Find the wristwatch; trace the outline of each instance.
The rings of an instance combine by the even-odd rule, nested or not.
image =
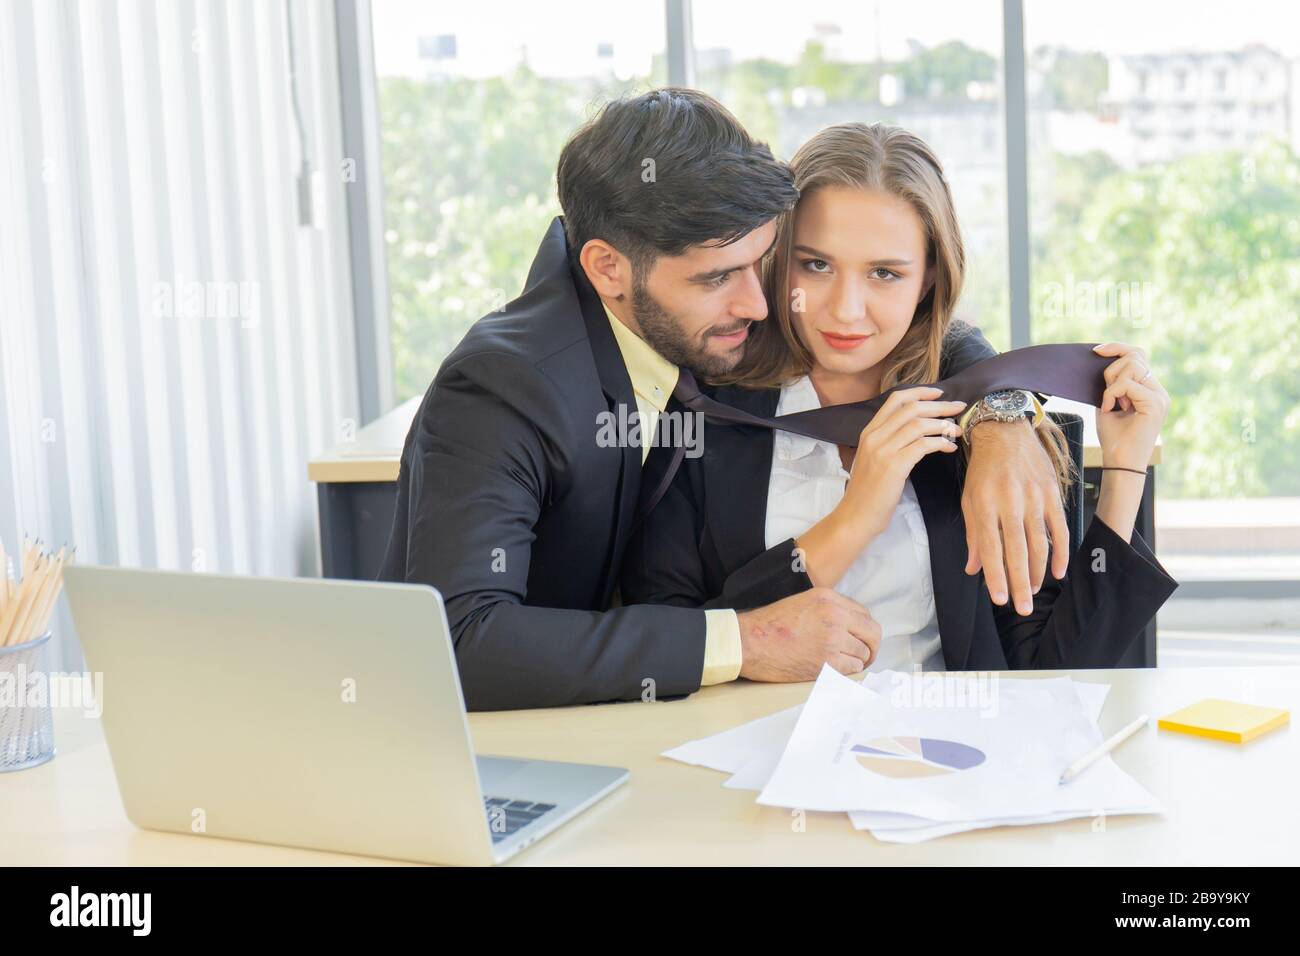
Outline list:
[[[969,441],[970,431],[975,425],[983,421],[992,420],[1007,422],[1013,422],[1023,417],[1031,421],[1032,425],[1037,426],[1045,413],[1037,397],[1029,391],[1020,389],[1009,389],[990,393],[970,407],[959,419],[964,440]]]

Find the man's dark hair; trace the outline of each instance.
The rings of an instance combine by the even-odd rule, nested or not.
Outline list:
[[[571,257],[575,263],[586,241],[599,237],[630,258],[635,274],[643,277],[659,255],[681,255],[692,245],[732,243],[794,206],[798,196],[788,165],[775,159],[767,145],[755,141],[725,107],[708,95],[695,90],[669,87],[611,101],[570,137],[562,151],[557,170],[558,193]]]

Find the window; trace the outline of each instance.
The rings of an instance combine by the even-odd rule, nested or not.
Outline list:
[[[774,0],[721,0],[694,4],[693,29],[696,52],[696,85],[724,102],[750,130],[787,160],[814,131],[844,121],[883,122],[905,127],[926,139],[944,164],[967,245],[968,271],[959,316],[980,326],[997,349],[1009,348],[1005,166],[1001,86],[1001,4],[993,0],[961,4],[930,2],[864,4],[839,0],[818,0],[794,6]]]
[[[1243,0],[1242,14],[1224,22],[1208,0],[1196,0],[1182,17],[1113,0],[1072,9],[1040,0],[1025,2],[1027,118],[1030,147],[1031,324],[1037,340],[1138,337],[1161,355],[1176,404],[1164,441],[1181,466],[1167,471],[1161,494],[1204,498],[1300,495],[1300,355],[1277,344],[1295,341],[1300,303],[1300,191],[1297,187],[1297,130],[1288,107],[1300,97],[1293,61],[1300,52],[1300,15],[1257,0]],[[666,81],[665,8],[656,2],[616,8],[585,0],[560,24],[544,7],[493,0],[456,8],[392,0],[374,5],[393,353],[398,397],[417,395],[470,323],[517,294],[539,236],[555,213],[554,164],[566,135],[605,97]],[[998,348],[1008,347],[1006,176],[1001,89],[1001,3],[810,1],[794,9],[773,0],[717,0],[692,5],[694,83],[724,101],[749,128],[787,158],[814,130],[850,119],[898,123],[926,137],[946,164],[966,239],[970,266],[961,315],[981,326]],[[1250,103],[1212,99],[1227,86],[1228,65],[1259,80]],[[1151,79],[1187,92],[1177,99],[1147,98]]]
[[[1031,123],[1031,196],[1034,207],[1032,324],[1040,341],[1111,338],[1141,340],[1158,356],[1175,405],[1162,438],[1166,455],[1180,463],[1161,477],[1161,495],[1202,498],[1300,495],[1300,353],[1285,345],[1300,340],[1300,191],[1297,187],[1297,142],[1281,110],[1273,118],[1261,110],[1246,131],[1235,112],[1215,113],[1217,136],[1195,136],[1190,113],[1212,114],[1211,103],[1177,101],[1144,113],[1116,79],[1139,60],[1159,72],[1162,58],[1176,77],[1199,58],[1252,57],[1274,63],[1280,75],[1300,49],[1298,18],[1265,4],[1224,24],[1208,1],[1188,4],[1186,17],[1171,18],[1116,1],[1076,8],[1031,1],[1026,8],[1026,44],[1060,50],[1054,61],[1030,60],[1047,95],[1031,107],[1045,122]],[[1177,19],[1182,29],[1172,36],[1155,27]],[[1121,19],[1132,29],[1108,32],[1101,25]],[[1067,87],[1075,92],[1069,99],[1054,95]],[[1053,75],[1073,63],[1072,76]],[[1106,101],[1112,112],[1105,114],[1094,105]]]
[[[793,6],[769,0],[696,0],[687,26],[674,3],[601,4],[578,0],[561,20],[550,7],[496,0],[461,7],[383,0],[373,4],[394,364],[399,399],[419,394],[470,323],[517,294],[541,233],[555,213],[554,165],[564,138],[606,96],[669,82],[668,68],[725,103],[783,158],[824,125],[849,120],[903,124],[930,142],[946,167],[966,239],[969,269],[959,315],[979,325],[999,350],[1024,333],[1025,306],[1010,303],[1008,275],[1031,277],[1027,316],[1032,341],[1132,340],[1149,348],[1175,403],[1161,438],[1159,555],[1179,580],[1214,585],[1193,594],[1300,595],[1300,215],[1300,8],[1256,0],[1239,0],[1228,19],[1210,0],[1192,0],[1178,7],[1100,0],[1078,7],[1040,0],[1007,3],[1023,9],[1024,56],[1002,57],[1004,2],[812,0]],[[1011,169],[1004,143],[1022,118],[1028,137],[1028,230],[1007,218]],[[1024,116],[1007,115],[1005,70],[1024,70]],[[1026,184],[1011,181],[1013,204]]]
[[[541,236],[558,209],[553,178],[559,153],[567,137],[605,97],[665,82],[663,7],[652,3],[626,7],[582,0],[569,4],[562,18],[548,5],[486,0],[458,5],[386,1],[373,4],[373,27],[378,91],[387,261],[391,297],[390,323],[396,397],[400,401],[425,391],[440,362],[475,320],[518,295]]]

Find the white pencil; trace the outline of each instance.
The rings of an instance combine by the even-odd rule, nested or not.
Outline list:
[[[54,566],[50,582],[40,604],[32,620],[32,624],[29,633],[33,639],[44,635],[48,626],[48,622],[61,591],[63,578],[63,569],[69,558],[65,545],[54,558]]]
[[[1071,764],[1060,777],[1059,784],[1064,784],[1068,783],[1103,756],[1109,753],[1135,733],[1149,721],[1148,715],[1144,714],[1125,727],[1110,738]]]
[[[24,581],[26,594],[23,605],[13,621],[8,638],[8,644],[15,645],[26,643],[33,618],[43,600],[53,576],[52,571],[53,565],[50,557],[42,553],[34,564],[30,581]]]
[[[0,616],[0,646],[6,646],[16,642],[9,640],[16,620],[24,611],[31,592],[30,584],[31,574],[30,562],[24,559],[25,576],[19,583],[13,599],[6,604],[3,612]]]

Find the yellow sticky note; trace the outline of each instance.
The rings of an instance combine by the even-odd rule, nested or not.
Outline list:
[[[1283,709],[1253,705],[1218,699],[1205,699],[1159,719],[1158,728],[1239,743],[1243,743],[1289,723],[1289,712]]]

